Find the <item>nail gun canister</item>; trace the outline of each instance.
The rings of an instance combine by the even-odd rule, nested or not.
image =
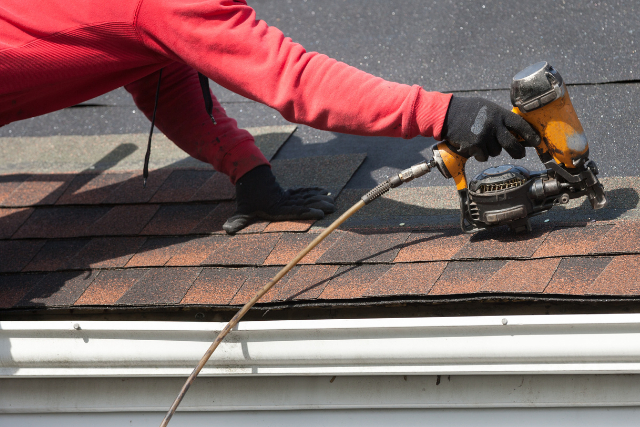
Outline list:
[[[588,143],[581,124],[573,107],[566,87],[558,71],[544,61],[530,66],[515,75],[511,85],[511,102],[514,107],[513,111],[521,116],[537,130],[542,138],[540,145],[536,148],[539,155],[546,153],[550,155],[559,163],[570,169],[581,166],[588,156]]]

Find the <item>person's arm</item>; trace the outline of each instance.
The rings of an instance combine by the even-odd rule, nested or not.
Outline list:
[[[221,85],[239,94],[275,108],[288,120],[320,129],[353,134],[411,138],[418,135],[440,137],[451,95],[425,91],[420,87],[389,82],[316,52],[309,52],[283,35],[281,31],[256,19],[255,12],[244,1],[222,0],[162,0],[156,1],[142,0],[137,17],[136,25],[141,38],[148,47],[176,61],[183,62],[206,75]]]
[[[203,96],[196,71],[183,63],[173,62],[163,67],[155,124],[166,136],[194,158],[212,164],[216,170],[228,175],[236,187],[236,211],[222,227],[230,234],[234,234],[257,218],[270,220],[319,219],[334,211],[333,199],[327,196],[326,190],[315,187],[284,191],[276,181],[268,161],[255,145],[253,137],[245,130],[238,128],[235,120],[229,117],[213,95],[213,115],[218,123],[214,125],[205,110]],[[159,71],[124,86],[132,95],[137,106],[150,120],[153,114]]]
[[[235,120],[227,116],[224,110],[213,95],[213,114],[217,124],[214,125],[205,110],[203,96],[196,71],[185,64],[173,62],[163,68],[160,91],[155,122],[158,129],[183,150],[196,159],[209,163],[217,170],[229,176],[233,184],[244,174],[258,166],[270,164],[254,143],[254,139],[248,131],[238,128]],[[138,108],[150,119],[153,114],[159,71],[124,86],[131,93]]]

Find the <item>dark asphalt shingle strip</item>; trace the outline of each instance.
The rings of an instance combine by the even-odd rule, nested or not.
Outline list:
[[[168,269],[164,268],[150,269],[116,301],[116,305],[178,305],[202,270],[202,267],[177,267]]]
[[[161,267],[183,248],[181,247],[191,239],[186,236],[179,236],[177,237],[151,237],[139,248],[134,256],[129,260],[125,266],[126,268],[139,267]]]
[[[228,304],[233,305],[243,305],[250,301],[260,289],[266,285],[278,272],[281,268],[277,267],[265,267],[267,268],[252,269],[250,273],[240,288]],[[266,301],[270,300],[277,292],[273,287],[262,297]],[[288,275],[281,279],[281,286],[286,284],[291,277]]]
[[[235,186],[230,182],[229,177],[221,173],[216,172],[205,182],[200,187],[190,199],[192,201],[219,201],[235,199]]]
[[[493,276],[497,272],[505,266],[508,261],[496,260],[481,260],[483,261],[467,262],[453,261],[449,262],[446,268],[432,288],[429,295],[444,295],[457,294],[476,293],[480,291],[483,287]]]
[[[45,240],[28,240],[22,241],[8,240],[0,241],[0,273],[17,272],[21,271],[36,255],[45,244]]]
[[[148,270],[144,269],[120,269],[118,270],[109,270],[101,271],[97,277],[78,299],[74,304],[75,306],[84,305],[101,305],[106,306],[115,304],[122,295],[134,285]]]
[[[96,271],[76,271],[72,272],[54,272],[49,274],[44,278],[28,293],[15,305],[18,307],[40,308],[51,307],[59,307],[72,306],[93,281],[99,272]]]
[[[406,263],[396,264],[376,281],[371,286],[364,295],[373,297],[397,295],[427,295],[446,267],[448,262],[429,262],[427,263]]]
[[[31,271],[37,271],[48,272],[55,271],[62,268],[67,265],[70,260],[89,243],[90,239],[72,239],[70,240],[51,240],[47,241],[37,254],[22,271],[26,272]]]
[[[611,223],[604,225],[598,225],[583,227],[563,228],[554,230],[549,234],[544,242],[532,255],[534,257],[552,257],[579,255],[585,255],[591,252],[605,235],[614,227]]]
[[[302,300],[308,300],[317,299],[323,291],[326,286],[338,270],[339,266],[335,265],[301,265],[294,268],[285,278],[287,278],[284,283],[278,282],[265,297],[264,302]]]
[[[18,186],[11,194],[4,198],[0,206],[7,207],[18,207],[48,205],[54,204],[60,197],[74,178],[76,174],[34,174]]]
[[[100,238],[92,238],[89,243],[72,258],[69,261],[64,268],[73,270],[84,269],[119,268],[123,267],[136,253],[146,240],[146,237],[102,237]]]
[[[291,3],[257,2],[253,5],[259,18],[271,25],[275,25],[285,34],[303,46],[324,52],[377,76],[410,84],[419,84],[430,90],[445,91],[507,87],[515,73],[538,60],[550,60],[568,82],[594,83],[606,81],[637,78],[637,48],[640,38],[636,30],[637,2],[590,3],[572,2],[559,3],[551,0],[517,3],[506,0],[490,2],[448,3],[444,2],[426,3],[417,0],[381,2],[372,8],[366,0],[338,3],[328,0],[310,2],[296,1]]]
[[[614,258],[608,257],[573,257],[562,259],[549,283],[543,291],[547,294],[582,295],[587,294],[592,284],[610,264]],[[613,279],[611,273],[617,274],[621,272],[624,275],[630,274],[626,267],[616,271],[610,271],[607,280]],[[620,280],[616,280],[616,285],[620,283]]]
[[[538,293],[542,293],[547,286],[561,261],[561,258],[546,258],[542,259],[521,261],[511,260],[501,269],[497,272],[481,287],[480,292],[496,292],[500,293],[509,292]]]
[[[46,274],[39,273],[41,274],[23,274],[1,275],[0,278],[0,309],[5,309],[12,308],[44,278]]]
[[[227,244],[228,240],[225,236],[219,235],[214,235],[210,236],[195,236],[183,244],[176,254],[165,264],[168,266],[196,266],[202,263],[213,253],[218,249]]]
[[[505,227],[482,231],[472,235],[469,240],[453,257],[453,259],[475,259],[498,258],[527,258],[531,257],[539,246],[543,244],[549,232],[549,228],[539,228],[529,233],[517,234]]]
[[[34,212],[34,208],[2,208],[0,211],[0,239],[9,239],[22,225],[30,216]]]
[[[189,234],[226,234],[222,227],[228,218],[235,212],[236,208],[235,202],[221,202],[205,217],[193,228],[190,230]]]
[[[104,215],[86,229],[83,233],[86,236],[134,236],[140,233],[154,216],[160,207],[160,205],[154,204],[139,204],[137,205],[119,205],[115,206]]]
[[[31,174],[21,174],[17,173],[13,174],[0,175],[0,206],[2,206],[3,201],[25,181],[30,178]]]
[[[202,265],[226,265],[233,266],[262,265],[273,249],[281,236],[279,233],[271,233],[267,234],[253,234],[230,236],[226,236],[226,244],[217,249],[202,262]]]
[[[361,234],[349,232],[345,232],[340,235],[339,240],[328,249],[316,262],[320,264],[374,263],[387,262],[392,262],[409,236],[409,232],[401,233],[379,233]]]
[[[133,172],[114,172],[110,173],[83,173],[76,175],[60,198],[56,202],[57,206],[66,204],[75,205],[99,204],[108,197],[124,182],[132,176]]]
[[[266,265],[286,265],[302,250],[312,242],[318,236],[314,234],[302,233],[284,233],[263,264]],[[306,255],[298,264],[313,264],[329,249],[339,240],[343,233],[342,231],[336,230],[328,236]]]
[[[43,238],[47,239],[80,237],[85,235],[85,231],[108,212],[112,208],[105,206],[62,206],[60,207],[45,207],[36,209],[15,233],[12,237],[15,239],[36,238]]]
[[[188,202],[198,191],[215,173],[214,171],[198,170],[175,170],[169,176],[155,194],[150,201],[152,203],[165,203],[169,202],[173,203]]]
[[[318,299],[343,299],[360,298],[367,294],[372,285],[392,267],[390,264],[374,264],[370,265],[349,265],[341,266],[319,296]]]
[[[289,188],[319,186],[325,188],[335,197],[336,197],[362,163],[366,157],[366,154],[344,154],[340,155],[311,157],[292,159],[277,159],[272,161],[272,170],[278,181],[283,188]]]
[[[211,204],[193,205],[186,205],[162,205],[140,234],[145,235],[183,235],[187,234],[193,229],[214,210],[216,206]]]
[[[228,305],[240,289],[247,278],[252,272],[251,268],[236,269],[222,268],[211,268],[205,267],[188,291],[180,303],[186,305]]]
[[[640,255],[622,255],[611,258],[611,262],[606,263],[607,256],[599,259],[599,264],[595,269],[597,272],[599,265],[606,265],[603,271],[587,288],[583,290],[583,294],[600,295],[614,295],[635,296],[640,295]]]
[[[155,194],[172,172],[170,169],[163,169],[159,170],[150,170],[146,187],[143,186],[143,180],[142,173],[135,174],[112,192],[111,195],[104,199],[102,203],[113,204],[121,204],[144,203],[148,202]]]

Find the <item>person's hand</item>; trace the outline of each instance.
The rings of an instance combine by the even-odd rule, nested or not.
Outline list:
[[[272,221],[299,220],[309,219],[314,220],[322,219],[325,215],[335,211],[334,201],[323,188],[314,187],[283,190],[277,182],[268,165],[262,165],[253,169],[237,180],[236,185],[236,195],[237,211],[223,224],[223,229],[229,234],[234,234],[248,225],[256,219],[263,219]]]
[[[468,157],[473,156],[479,161],[486,161],[489,156],[498,156],[504,147],[510,156],[518,160],[525,156],[525,146],[536,147],[540,142],[540,138],[531,125],[518,115],[482,98],[468,98],[453,96],[450,103],[445,120],[442,134],[444,139],[459,149],[460,153]],[[522,138],[524,142],[518,142],[514,134]]]

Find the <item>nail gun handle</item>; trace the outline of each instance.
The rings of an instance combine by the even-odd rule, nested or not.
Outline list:
[[[437,144],[432,147],[434,159],[440,171],[445,178],[453,178],[456,185],[457,190],[463,190],[467,188],[467,181],[465,173],[465,165],[468,159],[468,158],[458,153],[456,149],[447,142],[444,141]]]

